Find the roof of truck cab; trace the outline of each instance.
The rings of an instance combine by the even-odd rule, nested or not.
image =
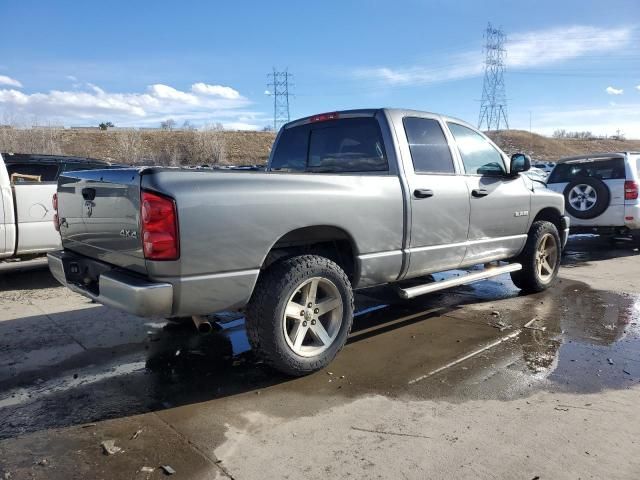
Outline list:
[[[107,161],[84,157],[57,155],[31,154],[11,153],[6,153],[2,152],[2,157],[6,163],[53,163],[57,164],[64,163],[93,164],[102,164],[106,166],[111,165],[111,163]]]
[[[312,118],[318,117],[324,115],[332,115],[337,114],[339,118],[343,118],[367,116],[374,116],[379,112],[387,112],[391,114],[398,114],[402,116],[409,116],[414,115],[435,117],[445,121],[451,120],[462,124],[471,126],[469,123],[457,118],[433,112],[423,111],[411,109],[395,108],[382,107],[380,108],[368,108],[362,109],[340,110],[319,113],[294,120],[284,125],[283,128],[289,128],[309,123]]]
[[[622,152],[612,152],[608,153],[602,153],[586,154],[568,157],[562,158],[555,163],[560,164],[570,162],[576,162],[582,160],[588,161],[600,159],[622,158],[624,159],[628,153]]]

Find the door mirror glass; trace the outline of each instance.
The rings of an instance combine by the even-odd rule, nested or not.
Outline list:
[[[510,173],[513,175],[530,170],[531,166],[531,162],[529,156],[525,154],[521,153],[517,153],[511,156]]]

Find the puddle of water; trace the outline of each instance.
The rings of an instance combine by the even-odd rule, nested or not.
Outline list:
[[[499,398],[530,393],[537,388],[583,392],[591,392],[606,388],[624,388],[640,378],[640,297],[597,291],[569,280],[542,294],[522,297],[507,278],[499,278],[404,302],[390,303],[387,290],[370,291],[358,301],[359,307],[350,342],[329,368],[335,375],[324,372],[291,381],[257,362],[249,350],[242,317],[237,314],[220,315],[220,330],[206,335],[195,334],[189,326],[170,330],[158,329],[144,342],[108,356],[93,356],[87,350],[85,363],[57,370],[51,365],[39,385],[19,378],[0,382],[0,439],[39,429],[76,424],[219,399],[238,403],[240,394],[262,390],[264,396],[251,396],[252,405],[274,405],[269,396],[314,396],[332,402],[367,394],[468,398],[480,396]],[[408,383],[506,335],[514,337],[417,382]],[[493,310],[499,310],[501,320],[513,327],[504,332],[490,326]],[[522,327],[533,319],[532,329]]]

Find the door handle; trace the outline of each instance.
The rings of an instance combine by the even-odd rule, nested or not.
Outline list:
[[[478,198],[486,196],[489,194],[489,191],[485,189],[473,189],[472,192],[472,196]]]
[[[414,193],[414,196],[418,199],[429,198],[433,196],[434,194],[432,190],[430,189],[415,189],[413,193]]]
[[[81,192],[84,200],[88,200],[90,201],[95,199],[96,194],[96,190],[93,188],[83,188]]]

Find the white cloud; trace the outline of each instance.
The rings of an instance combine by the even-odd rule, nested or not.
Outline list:
[[[0,110],[14,115],[31,116],[41,119],[49,119],[66,125],[81,124],[96,124],[100,121],[109,120],[119,125],[153,125],[164,119],[171,117],[179,121],[187,119],[204,123],[220,121],[231,126],[236,121],[238,128],[253,128],[266,121],[261,114],[244,110],[251,102],[232,87],[199,83],[192,84],[189,91],[183,91],[164,84],[155,84],[148,86],[145,92],[117,93],[108,92],[99,86],[88,83],[69,90],[53,90],[46,93],[24,93],[15,89],[0,89]],[[245,119],[255,119],[253,123],[237,120],[241,117]]]
[[[404,85],[427,84],[460,79],[481,75],[483,71],[483,66],[482,59],[477,55],[467,53],[454,55],[448,59],[452,63],[448,65],[435,65],[430,67],[414,66],[400,68],[380,67],[364,68],[357,69],[353,72],[356,78],[366,80],[376,80],[388,85]]]
[[[239,99],[241,96],[239,92],[234,89],[230,87],[218,85],[211,85],[199,82],[192,85],[191,89],[194,93],[198,94],[214,96],[222,98],[231,99]]]
[[[608,86],[605,90],[607,94],[612,95],[621,95],[625,92],[624,91],[623,89],[618,89],[611,86]]]
[[[550,106],[533,114],[537,132],[550,135],[557,129],[564,129],[568,131],[590,131],[595,135],[614,135],[619,128],[627,138],[640,139],[640,119],[637,113],[640,109],[640,103],[615,103],[617,104],[600,107],[575,106],[564,109],[554,106]],[[528,117],[520,119],[520,124],[524,125],[528,123]]]
[[[635,88],[640,91],[640,85],[637,85]]]
[[[510,35],[506,44],[507,54],[505,61],[508,69],[527,69],[551,65],[597,53],[606,53],[619,51],[630,44],[635,30],[626,27],[616,28],[602,28],[587,26],[569,26]],[[431,60],[431,65],[418,65],[395,68],[387,66],[367,67],[357,69],[352,73],[356,78],[375,80],[388,85],[410,85],[435,83],[474,77],[482,75],[484,58],[481,52],[477,50],[453,54],[441,59]]]
[[[588,26],[569,26],[511,35],[508,40],[507,47],[507,65],[512,68],[528,68],[553,64],[590,54],[612,52],[620,50],[631,42],[633,34],[633,29],[628,27],[614,28],[603,28]]]
[[[148,87],[150,94],[155,98],[167,101],[173,101],[193,105],[198,104],[198,99],[195,95],[181,91],[167,85],[161,84],[155,84]]]
[[[0,75],[0,85],[3,85],[11,87],[22,88],[22,86],[21,82],[8,76],[4,75]]]
[[[223,122],[223,127],[227,130],[257,130],[263,127],[260,125],[242,122]]]
[[[78,80],[76,76],[72,75],[67,75],[65,78],[73,82],[77,82],[77,80]]]

